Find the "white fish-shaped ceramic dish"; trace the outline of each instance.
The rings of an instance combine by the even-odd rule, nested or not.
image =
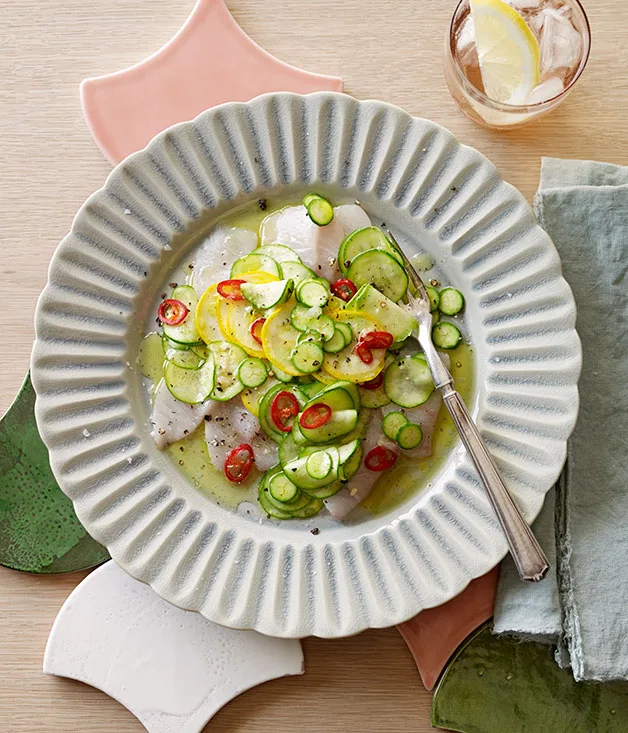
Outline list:
[[[134,714],[150,733],[168,733],[175,729],[181,733],[199,733],[213,715],[229,701],[246,690],[274,678],[303,673],[303,655],[299,641],[269,638],[253,631],[230,630],[212,623],[198,614],[177,608],[164,601],[146,585],[135,580],[110,561],[89,575],[69,596],[56,618],[46,648],[43,667],[44,673],[76,679],[101,690],[118,701]]]

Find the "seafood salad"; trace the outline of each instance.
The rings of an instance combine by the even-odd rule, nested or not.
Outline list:
[[[263,514],[277,520],[303,519],[325,512],[342,521],[369,497],[379,479],[395,469],[430,457],[442,402],[413,333],[418,325],[404,303],[409,283],[403,261],[394,244],[357,203],[334,205],[320,194],[310,193],[301,202],[266,213],[256,228],[216,224],[196,252],[184,283],[171,283],[171,291],[163,294],[156,314],[159,331],[148,336],[159,348],[158,367],[151,371],[152,435],[160,450],[176,444],[183,455],[187,441],[202,434],[203,459],[233,487],[254,494]],[[465,306],[462,292],[433,280],[428,289],[434,316],[433,340],[447,357],[464,344],[459,317]]]

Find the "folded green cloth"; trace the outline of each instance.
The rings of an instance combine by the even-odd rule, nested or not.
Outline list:
[[[523,639],[545,640],[557,645],[557,662],[570,665],[575,679],[604,681],[628,678],[628,235],[628,168],[603,163],[545,158],[542,162],[541,181],[534,204],[538,219],[553,240],[561,256],[564,274],[574,293],[578,311],[577,329],[583,344],[583,370],[579,385],[581,403],[577,425],[569,442],[567,464],[556,488],[555,506],[551,496],[534,526],[542,544],[555,561],[554,574],[538,585],[522,585],[509,559],[504,563],[495,612],[494,633],[517,635]]]

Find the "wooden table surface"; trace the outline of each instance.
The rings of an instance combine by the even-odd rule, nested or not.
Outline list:
[[[76,209],[103,181],[110,167],[93,144],[81,114],[78,91],[81,78],[122,69],[153,53],[175,33],[191,10],[192,0],[0,0],[0,238],[1,244],[0,289],[4,294],[2,377],[0,384],[0,409],[8,407],[27,369],[33,334],[33,312],[54,248],[69,228]],[[588,0],[586,4],[592,28],[593,45],[589,66],[572,97],[551,116],[524,130],[502,133],[483,130],[460,115],[447,91],[442,73],[443,41],[454,0],[320,0],[310,3],[287,0],[227,0],[234,17],[257,42],[283,60],[307,69],[344,77],[347,92],[359,98],[380,98],[449,127],[461,140],[488,155],[507,179],[531,198],[538,182],[540,155],[599,159],[628,165],[628,46],[624,40],[628,11],[624,0]],[[218,733],[276,733],[353,732],[428,732],[431,695],[423,689],[410,655],[397,632],[391,628],[337,641],[305,640],[307,676],[274,681],[244,694],[218,713],[207,729]],[[57,610],[84,574],[45,578],[21,574],[0,568],[0,731],[4,732],[141,731],[141,725],[122,707],[98,691],[70,681],[43,676],[40,668],[46,639]]]

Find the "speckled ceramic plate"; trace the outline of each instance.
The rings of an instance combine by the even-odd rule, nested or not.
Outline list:
[[[524,199],[479,152],[459,144],[444,128],[377,101],[359,102],[342,94],[319,93],[311,95],[269,94],[245,104],[225,104],[160,134],[146,149],[125,159],[81,209],[54,257],[36,316],[37,337],[32,360],[39,429],[49,449],[53,472],[91,535],[106,546],[117,563],[172,602],[226,626],[253,628],[272,636],[341,636],[402,622],[425,608],[445,602],[501,560],[507,547],[491,507],[462,448],[455,448],[430,487],[388,514],[341,525],[329,523],[317,536],[298,523],[275,524],[223,509],[196,491],[152,442],[147,425],[148,409],[138,375],[131,368],[151,303],[195,231],[233,206],[262,195],[285,195],[314,185],[334,197],[358,197],[372,216],[387,223],[398,235],[431,253],[450,281],[467,295],[467,319],[477,355],[474,415],[528,521],[534,519],[561,468],[578,407],[577,382],[581,360],[572,293],[562,277],[558,254]]]

